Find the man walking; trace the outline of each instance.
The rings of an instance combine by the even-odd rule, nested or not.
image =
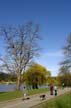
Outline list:
[[[52,84],[50,86],[50,94],[53,95],[53,92],[54,88]]]

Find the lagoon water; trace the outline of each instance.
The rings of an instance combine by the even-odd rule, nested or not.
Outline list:
[[[14,84],[0,84],[0,92],[4,92],[13,91],[16,89],[16,85]],[[46,85],[42,86],[39,86],[39,88],[47,88],[49,86],[44,86]],[[24,85],[22,84],[20,88],[22,90]]]
[[[16,85],[14,84],[0,84],[0,92],[4,92],[13,91],[16,89]],[[22,89],[23,85],[22,84],[20,89]]]
[[[10,91],[14,91],[16,87],[16,85],[14,84],[9,85],[5,84],[0,84],[0,92],[5,92]]]

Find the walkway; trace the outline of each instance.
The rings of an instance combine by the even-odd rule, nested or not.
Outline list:
[[[40,98],[40,94],[34,95],[29,97],[31,98],[28,100],[24,100],[24,102],[21,98],[10,101],[6,102],[0,102],[0,108],[30,108],[36,105],[51,99],[55,97],[54,94],[52,97],[48,91],[47,93],[43,93],[46,95],[46,99],[45,100],[41,100]],[[71,91],[71,88],[64,88],[66,89],[62,89],[58,90],[58,96],[70,91]]]

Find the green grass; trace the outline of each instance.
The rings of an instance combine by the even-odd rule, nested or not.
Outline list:
[[[20,91],[16,91],[14,92],[1,92],[0,95],[0,101],[9,100],[21,97],[22,96],[22,92]]]
[[[71,92],[67,94],[65,94],[62,96],[56,97],[58,98],[53,99],[48,102],[42,104],[35,107],[33,108],[71,108]]]
[[[0,92],[0,101],[10,100],[13,99],[22,97],[23,94],[22,91],[16,91],[12,92]],[[49,90],[46,88],[42,88],[44,89],[33,89],[28,91],[28,95],[32,95],[44,92],[47,92]]]
[[[40,93],[47,92],[49,90],[46,88],[41,88],[43,89],[39,88],[41,89],[33,89],[28,91],[28,95],[32,95]]]

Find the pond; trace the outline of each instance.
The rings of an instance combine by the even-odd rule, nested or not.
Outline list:
[[[13,91],[16,89],[16,84],[0,84],[0,92],[4,92]],[[48,88],[48,86],[46,85],[42,85],[44,86],[37,86],[40,88]],[[22,90],[24,85],[22,84],[20,88]]]
[[[4,92],[13,91],[16,89],[16,84],[0,84],[0,92]],[[22,84],[20,89],[22,89],[23,85]]]

